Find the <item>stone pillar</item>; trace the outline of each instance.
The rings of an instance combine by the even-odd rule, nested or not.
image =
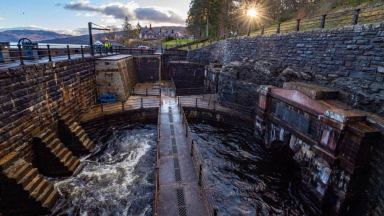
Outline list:
[[[8,63],[16,61],[13,59],[11,59],[9,51],[10,51],[10,43],[8,42],[0,42],[0,63]]]
[[[268,109],[268,105],[269,97],[270,93],[273,88],[277,88],[275,86],[267,85],[261,85],[259,94],[258,98],[257,109],[257,114],[255,120],[255,133],[254,133],[256,137],[261,139],[265,132],[265,126],[266,114]]]

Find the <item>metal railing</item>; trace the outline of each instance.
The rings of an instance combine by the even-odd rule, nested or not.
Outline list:
[[[181,103],[179,103],[179,106],[180,114],[182,117],[182,123],[184,126],[186,130],[187,143],[191,151],[191,155],[196,166],[199,168],[197,172],[198,176],[198,182],[203,192],[206,197],[206,204],[209,208],[208,207],[209,213],[209,215],[218,215],[218,208],[215,204],[209,184],[205,173],[203,169],[203,161],[201,156],[198,150],[198,147],[190,129],[186,116],[182,107]]]
[[[220,102],[220,103],[203,98],[178,97],[177,96],[178,102],[179,104],[183,104],[183,106],[188,107],[202,108],[207,109],[220,111],[226,113],[228,113],[232,115],[241,117],[245,119],[249,119],[254,120],[254,118],[256,114],[256,109],[245,106],[244,106],[237,104],[225,102]]]
[[[159,183],[159,174],[160,156],[160,134],[161,116],[161,110],[159,106],[158,115],[158,119],[157,128],[158,132],[157,139],[157,149],[156,160],[156,164],[155,183],[155,195],[153,213],[154,216],[157,216],[157,212],[158,210],[157,206],[158,200],[158,191],[160,186]]]
[[[146,88],[145,89],[141,88],[136,88],[138,89],[133,88],[132,95],[137,95],[154,96],[160,96],[161,94],[161,88],[153,90],[154,89],[150,89]]]
[[[324,29],[334,28],[351,25],[360,25],[365,24],[372,23],[384,20],[384,4],[377,5],[338,12],[325,14],[320,15],[302,19],[298,19],[281,23],[277,23],[267,26],[263,26],[255,33],[262,35],[268,35],[273,34],[304,31],[319,29]],[[246,36],[250,36],[249,34]]]
[[[120,51],[121,54],[138,55],[154,55],[156,50],[154,49],[146,49],[130,48],[121,48]]]
[[[21,65],[24,65],[24,61],[31,60],[38,60],[45,59],[49,62],[53,61],[56,59],[60,60],[65,59],[81,58],[88,57],[92,56],[89,46],[77,45],[29,45],[30,47],[24,48],[26,47],[20,44],[15,45],[9,45],[9,48],[4,48],[3,52],[3,56],[0,58],[0,62],[8,62],[19,61]],[[101,56],[117,54],[119,53],[118,47],[109,47],[111,48],[97,47],[95,45],[93,52],[95,56]],[[5,53],[9,53],[9,55],[4,54]]]
[[[208,91],[207,92],[205,87],[201,87],[199,88],[177,88],[175,92],[176,92],[176,96],[180,96],[195,95],[199,95],[207,93],[211,93]]]

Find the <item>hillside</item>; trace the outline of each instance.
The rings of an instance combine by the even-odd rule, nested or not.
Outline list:
[[[73,35],[61,34],[52,31],[34,30],[7,30],[5,31],[0,32],[0,41],[12,42],[16,42],[21,38],[27,38],[34,42],[39,42],[44,40],[59,39],[71,37]]]
[[[88,44],[89,42],[89,35],[82,35],[80,36],[76,36],[64,38],[60,38],[49,40],[45,40],[40,42],[47,43],[67,44]],[[154,27],[152,28],[155,32],[159,32],[161,27],[162,31],[165,31],[167,28],[169,32],[173,27],[174,31],[174,32],[178,32],[181,34],[185,34],[185,27],[177,26],[164,26],[160,27]],[[94,39],[97,40],[104,39],[104,38],[106,34],[104,33],[95,34],[95,31],[94,34]],[[123,36],[123,32],[118,32],[117,36],[119,36],[119,37]]]

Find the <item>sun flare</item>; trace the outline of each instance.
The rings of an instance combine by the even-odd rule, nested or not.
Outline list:
[[[254,9],[250,9],[247,11],[247,15],[251,17],[257,17],[258,14],[256,10]]]

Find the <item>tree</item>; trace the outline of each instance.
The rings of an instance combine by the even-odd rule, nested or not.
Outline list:
[[[110,31],[104,34],[105,38],[105,39],[110,40],[118,40],[118,33],[119,29],[115,26],[109,26],[107,27],[111,30]]]
[[[133,28],[129,21],[129,18],[127,17],[126,16],[122,25],[123,29],[123,34],[125,39],[130,40],[128,39],[133,39],[137,37],[136,32]]]

